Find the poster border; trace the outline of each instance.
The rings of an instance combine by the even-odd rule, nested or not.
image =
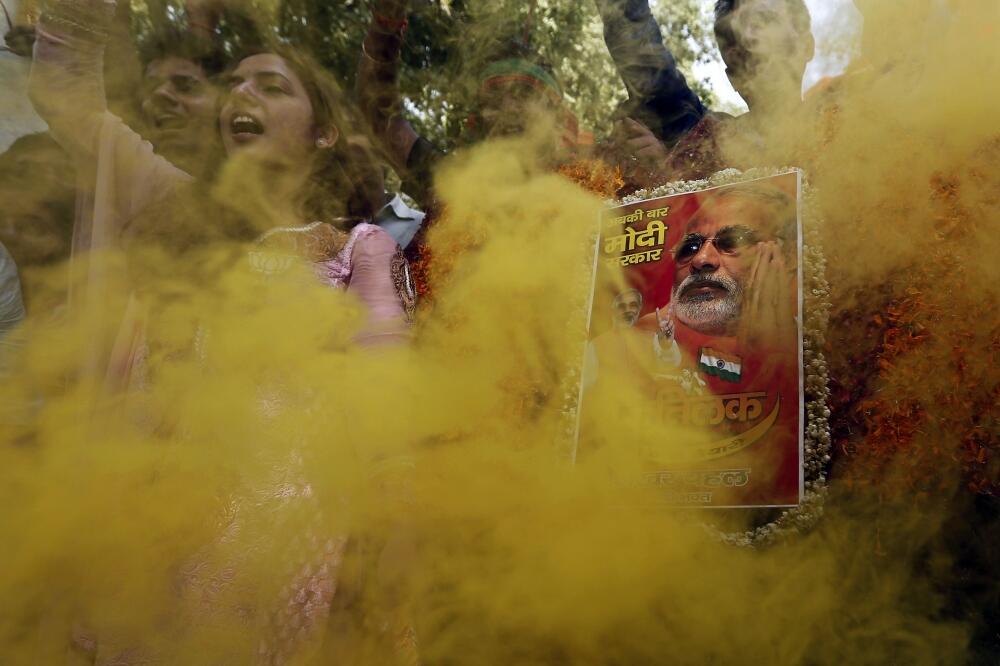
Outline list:
[[[801,425],[800,435],[799,505],[723,506],[709,508],[722,509],[782,508],[781,515],[766,524],[740,532],[725,532],[703,522],[704,528],[723,542],[741,546],[759,546],[810,528],[821,517],[827,492],[826,475],[831,443],[828,419],[829,386],[827,365],[822,350],[830,311],[829,288],[825,274],[825,259],[820,242],[818,209],[805,172],[797,167],[786,166],[777,168],[725,169],[704,179],[670,182],[658,187],[639,190],[618,200],[610,200],[598,216],[598,227],[607,207],[618,207],[669,196],[714,189],[734,184],[794,173],[797,178],[797,207],[799,274],[799,398]],[[583,387],[581,380],[571,459],[575,465],[578,446]],[[587,330],[590,331],[593,288],[588,299]],[[592,283],[595,279],[599,246],[595,244]]]

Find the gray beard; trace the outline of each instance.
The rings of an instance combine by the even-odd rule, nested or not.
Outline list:
[[[638,319],[638,315],[634,316],[630,315],[628,316],[616,316],[613,321],[614,321],[614,328],[625,328],[634,327]]]
[[[698,274],[691,274],[672,290],[673,311],[678,320],[698,332],[709,335],[724,335],[738,319],[740,315],[743,292],[741,283],[729,276]],[[705,285],[722,288],[727,292],[724,296],[707,299],[702,299],[691,295],[681,296],[686,288]]]

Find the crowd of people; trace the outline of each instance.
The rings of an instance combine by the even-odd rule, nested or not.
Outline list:
[[[89,265],[92,255],[157,240],[179,248],[220,240],[293,244],[301,247],[326,283],[357,293],[371,308],[371,325],[379,338],[406,337],[419,295],[428,296],[435,279],[425,237],[441,211],[433,180],[446,152],[418,135],[407,118],[398,85],[409,3],[399,0],[381,0],[372,6],[372,18],[360,49],[354,92],[347,91],[303,49],[264,37],[267,33],[243,15],[233,20],[245,33],[225,50],[216,31],[222,7],[191,7],[187,33],[169,29],[144,42],[139,50],[141,82],[129,99],[109,99],[122,33],[114,3],[53,3],[34,26],[18,26],[7,39],[24,56],[33,43],[30,97],[50,131],[21,138],[0,160],[15,177],[4,180],[17,204],[5,209],[4,237],[18,263],[24,268],[70,258],[74,266]],[[646,0],[597,0],[605,41],[628,94],[608,141],[588,146],[552,68],[522,39],[512,39],[482,67],[460,148],[486,140],[522,134],[546,118],[554,119],[552,134],[540,149],[553,172],[586,157],[613,169],[622,181],[604,195],[618,195],[678,179],[704,177],[723,168],[804,162],[788,141],[769,136],[782,114],[813,113],[801,99],[802,75],[814,52],[808,12],[803,2],[718,2],[715,6],[715,32],[730,80],[752,109],[738,118],[708,111],[680,72]],[[399,176],[400,192],[386,191],[385,174],[391,169]],[[132,360],[143,343],[141,334],[121,352]],[[267,183],[267,193],[252,205],[244,195]],[[95,277],[76,292],[101,293]],[[215,226],[190,223],[199,216],[220,220]],[[107,358],[106,366],[122,370],[132,365]],[[230,180],[242,181],[233,191],[223,187]]]
[[[445,153],[415,133],[405,116],[397,84],[408,2],[376,2],[358,61],[356,95],[347,92],[303,50],[266,41],[258,29],[243,37],[238,54],[226,54],[196,11],[189,33],[170,31],[142,44],[141,83],[132,100],[108,102],[101,81],[115,71],[103,59],[115,55],[115,7],[107,3],[54,3],[35,27],[20,26],[7,36],[23,55],[34,42],[31,97],[50,132],[21,138],[2,158],[3,164],[33,186],[20,188],[13,177],[4,183],[27,201],[6,211],[5,238],[19,264],[31,266],[118,245],[149,230],[152,211],[173,199],[207,203],[206,191],[239,155],[266,166],[264,179],[282,186],[270,193],[268,221],[255,221],[253,231],[236,219],[225,230],[200,228],[199,233],[247,240],[272,228],[300,228],[321,221],[306,235],[329,234],[328,249],[355,248],[351,238],[392,238],[411,262],[420,255],[425,234],[435,217],[434,172]],[[547,157],[555,168],[587,153],[619,168],[627,183],[617,193],[678,178],[705,175],[723,166],[717,142],[730,135],[756,142],[752,117],[783,111],[800,87],[803,70],[812,53],[808,15],[802,2],[780,3],[778,15],[770,4],[719,2],[716,7],[716,32],[731,79],[758,112],[736,119],[707,111],[678,70],[646,2],[601,0],[597,4],[605,26],[605,39],[628,93],[613,140],[596,147],[581,144],[580,130],[551,67],[521,40],[514,39],[482,69],[465,143],[522,133],[539,118],[551,114],[558,124]],[[400,175],[403,197],[385,190],[383,175],[389,167]],[[386,280],[401,282],[386,270],[391,262],[384,258],[378,270]],[[781,53],[775,44],[793,44],[795,53]],[[74,204],[76,185],[87,202]],[[378,226],[384,234],[359,224]],[[356,252],[375,241],[363,241]]]

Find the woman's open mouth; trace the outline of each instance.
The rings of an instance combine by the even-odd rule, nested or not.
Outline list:
[[[240,112],[232,116],[229,125],[230,133],[234,140],[241,142],[250,140],[264,133],[264,127],[256,118],[244,112]]]

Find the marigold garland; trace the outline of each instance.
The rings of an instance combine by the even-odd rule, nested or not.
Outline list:
[[[433,250],[423,239],[424,235],[416,242],[416,251],[410,258],[411,273],[414,279],[418,296],[424,310],[433,308],[435,287],[446,281],[451,274],[458,257],[481,246],[486,239],[470,232],[451,233],[446,243],[438,240]],[[556,171],[582,188],[605,199],[612,198],[624,183],[620,170],[600,160],[590,159],[581,159],[559,166]],[[429,215],[430,219],[425,225],[425,229],[433,226],[434,220],[447,213],[442,212]]]
[[[981,223],[989,221],[961,204],[960,180],[938,177],[932,182],[932,201],[939,209],[935,232],[920,260],[885,289],[881,298],[873,303],[869,294],[867,315],[853,309],[840,314],[840,327],[862,327],[863,337],[843,336],[836,375],[841,375],[833,397],[836,448],[843,457],[837,471],[849,485],[875,487],[882,496],[926,496],[948,491],[956,467],[970,492],[996,495],[1000,489],[1000,368],[1000,325],[985,329],[981,318],[971,317],[967,299],[970,262],[961,260]],[[977,309],[981,312],[996,312],[997,302],[983,302]],[[864,346],[864,338],[874,339],[877,344]]]
[[[557,171],[561,175],[569,179],[582,188],[605,199],[614,197],[625,184],[622,173],[617,166],[613,167],[602,160],[590,159],[586,160],[579,160],[560,166]]]

